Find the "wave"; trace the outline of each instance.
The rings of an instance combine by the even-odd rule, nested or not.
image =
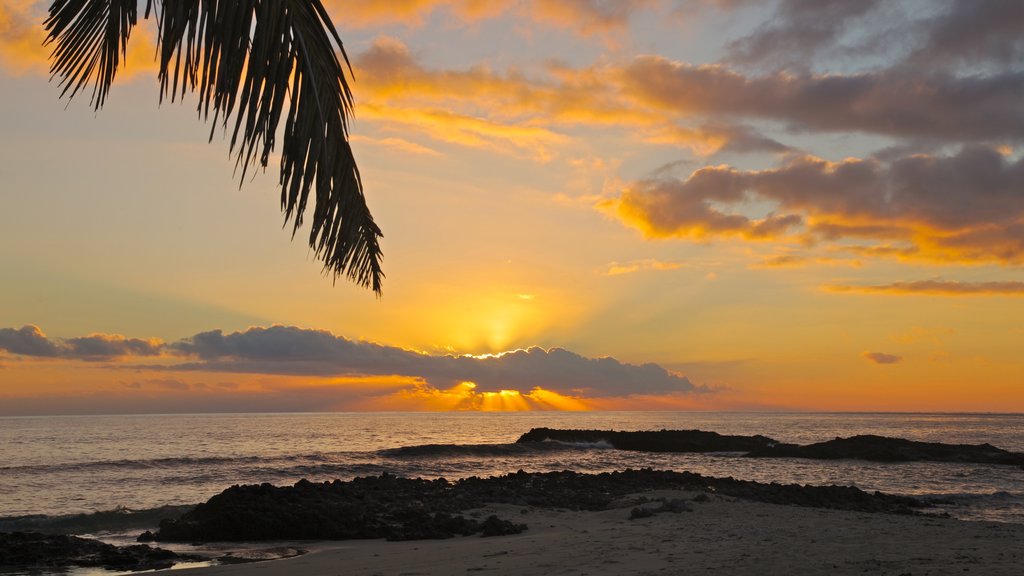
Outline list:
[[[928,502],[951,502],[961,504],[967,504],[1001,502],[1019,504],[1024,504],[1024,493],[1020,493],[1004,491],[996,491],[992,492],[973,492],[951,493],[930,493],[914,495],[917,497]]]
[[[326,454],[321,453],[292,455],[268,456],[251,455],[241,456],[177,457],[146,459],[103,460],[82,462],[38,465],[0,466],[0,473],[50,473],[64,471],[81,471],[131,469],[168,469],[211,466],[230,466],[240,464],[288,464],[304,462],[327,462],[338,456],[351,453]]]
[[[106,532],[121,532],[135,530],[154,529],[163,518],[175,518],[192,509],[195,505],[168,505],[155,508],[135,510],[124,507],[84,514],[58,515],[53,516],[43,515],[32,515],[5,517],[0,517],[0,532],[29,531],[60,534],[94,534]]]
[[[611,445],[605,442],[570,442],[547,441],[543,442],[494,444],[435,444],[415,445],[381,450],[376,453],[387,458],[397,458],[402,459],[440,457],[469,457],[473,456],[492,457],[523,456],[537,454],[544,454],[569,451],[579,451],[601,449],[612,449]]]

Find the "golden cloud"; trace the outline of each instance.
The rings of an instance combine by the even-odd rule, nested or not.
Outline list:
[[[17,73],[31,73],[44,74],[48,73],[50,48],[44,46],[46,34],[43,24],[46,17],[48,3],[37,0],[5,0],[0,5],[0,66]],[[139,73],[152,73],[157,71],[155,34],[151,24],[143,21],[133,31],[126,55],[119,71],[119,78],[130,78]]]
[[[657,0],[618,0],[611,2],[592,0],[363,0],[344,2],[329,0],[324,3],[335,17],[337,26],[358,28],[387,24],[399,24],[409,26],[419,26],[435,12],[444,11],[446,15],[464,23],[472,23],[504,16],[510,16],[569,30],[584,36],[603,35],[624,31],[632,14],[642,10],[656,7],[661,3]]]
[[[612,276],[630,274],[642,271],[665,271],[676,270],[683,267],[684,263],[674,262],[667,262],[654,259],[647,259],[621,263],[613,262],[608,265],[605,275]]]
[[[854,159],[832,162],[810,156],[796,157],[773,169],[745,171],[728,166],[704,167],[682,180],[643,180],[625,186],[618,198],[603,201],[597,205],[649,237],[708,240],[718,237],[738,237],[749,240],[771,240],[812,245],[825,243],[832,252],[848,251],[857,255],[946,262],[1024,264],[1024,198],[1018,192],[1024,188],[1024,159],[1011,160],[992,147],[977,145],[948,156],[916,154],[890,160]],[[746,213],[753,205],[773,207],[770,214],[759,216]],[[876,245],[850,245],[850,241],[876,241]]]
[[[920,280],[922,281],[898,282],[881,285],[833,285],[824,287],[827,291],[849,293],[872,294],[912,295],[920,294],[944,296],[996,295],[1005,296],[1024,296],[1024,282],[1014,281],[969,282],[934,280]]]
[[[43,18],[41,10],[42,3],[31,0],[5,0],[0,5],[0,62],[5,68],[20,72],[31,71],[44,72],[48,69],[47,52],[42,46],[45,36],[42,24]]]

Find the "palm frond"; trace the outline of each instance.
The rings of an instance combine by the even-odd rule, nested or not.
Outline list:
[[[61,77],[62,95],[72,97],[92,80],[93,90],[91,101],[97,111],[106,99],[120,63],[120,57],[124,55],[130,34],[137,21],[137,0],[54,0],[44,24],[48,34],[45,44],[57,42],[52,55],[51,75]]]
[[[157,18],[160,97],[174,100],[195,92],[201,118],[212,122],[211,140],[218,125],[230,132],[230,145],[243,182],[250,166],[267,167],[281,129],[281,205],[286,224],[291,221],[293,236],[302,225],[311,193],[314,201],[308,243],[334,279],[341,275],[380,294],[383,275],[381,268],[380,232],[366,205],[361,179],[348,139],[348,121],[354,104],[345,69],[351,73],[341,40],[321,0],[147,0],[146,18],[153,12]],[[95,107],[101,107],[118,67],[118,46],[122,55],[135,18],[134,0],[54,0],[47,23],[49,42],[56,42],[52,67],[72,96],[91,79],[96,87]]]

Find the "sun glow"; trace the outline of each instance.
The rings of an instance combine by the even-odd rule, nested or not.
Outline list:
[[[472,287],[454,297],[447,295],[432,301],[430,321],[423,325],[432,327],[435,333],[446,334],[443,347],[479,354],[502,352],[531,341],[537,334],[541,334],[553,323],[567,323],[566,310],[560,303],[534,295],[526,299],[521,292],[505,289],[476,288]]]
[[[517,390],[505,389],[494,391],[478,391],[477,383],[466,381],[447,389],[438,389],[424,383],[399,391],[383,400],[392,409],[399,405],[404,409],[435,411],[466,411],[511,412],[541,410],[584,411],[592,409],[585,399],[565,395],[538,387],[524,393]]]

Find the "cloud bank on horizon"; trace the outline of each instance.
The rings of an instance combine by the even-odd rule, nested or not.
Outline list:
[[[374,377],[403,377],[436,390],[447,390],[469,381],[475,393],[496,393],[505,390],[528,392],[538,388],[565,396],[593,398],[704,392],[707,388],[693,384],[689,379],[653,363],[639,365],[624,363],[610,357],[588,358],[560,348],[543,349],[538,347],[480,356],[432,355],[369,342],[349,340],[326,331],[287,326],[251,327],[244,331],[228,333],[218,330],[202,332],[176,342],[167,343],[156,339],[143,340],[116,335],[95,334],[78,338],[50,339],[36,326],[0,329],[0,350],[12,355],[49,359],[120,362],[161,356],[166,361],[159,364],[129,364],[131,369],[179,372],[225,373],[292,376],[315,378],[353,377],[371,381]]]

